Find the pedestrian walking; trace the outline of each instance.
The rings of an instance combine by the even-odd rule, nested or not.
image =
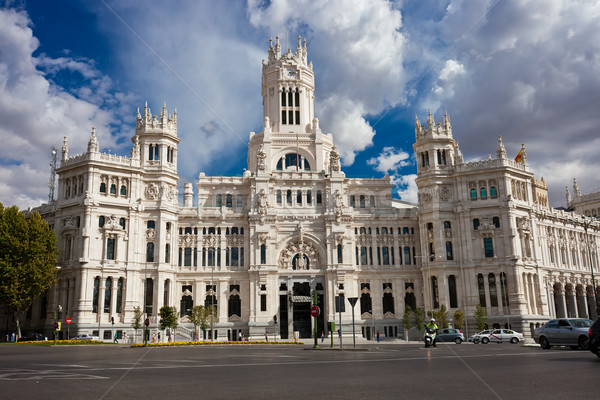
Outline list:
[[[114,343],[118,343],[118,336],[116,332],[114,335]]]
[[[158,332],[158,343],[162,342],[161,341],[161,334],[162,333]]]

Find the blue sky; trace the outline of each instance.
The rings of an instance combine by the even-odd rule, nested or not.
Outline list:
[[[128,156],[135,125],[135,111],[147,101],[155,115],[166,101],[169,112],[178,111],[178,133],[182,141],[179,152],[180,183],[196,181],[199,171],[211,175],[241,175],[246,165],[246,148],[249,132],[260,131],[262,115],[260,91],[262,58],[266,58],[268,39],[278,35],[294,49],[298,34],[307,39],[309,60],[314,63],[316,79],[316,115],[324,132],[331,132],[343,155],[343,169],[349,177],[393,177],[394,196],[416,203],[415,166],[413,151],[415,114],[423,123],[430,109],[438,122],[446,109],[466,162],[494,156],[500,134],[510,156],[516,156],[522,142],[526,145],[529,163],[537,178],[544,177],[549,186],[551,206],[565,206],[565,189],[576,177],[584,193],[598,191],[600,99],[600,7],[597,1],[540,0],[520,1],[504,0],[390,1],[380,0],[166,1],[65,0],[59,1],[5,1],[0,10],[0,139],[0,202],[34,207],[48,200],[50,147],[61,148],[63,136],[68,136],[70,156],[84,152],[92,126],[96,127],[101,150]]]

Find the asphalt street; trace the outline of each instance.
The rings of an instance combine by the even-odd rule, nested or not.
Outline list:
[[[362,344],[355,350],[328,349],[327,343],[317,350],[310,345],[227,345],[161,348],[132,348],[119,345],[89,346],[38,346],[0,345],[0,398],[21,399],[171,399],[180,398],[235,399],[458,399],[600,399],[600,359],[587,351],[564,349],[543,350],[539,348],[508,344],[439,344],[437,348],[425,349],[419,344],[398,343]]]

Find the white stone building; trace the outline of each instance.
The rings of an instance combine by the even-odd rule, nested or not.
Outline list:
[[[554,316],[595,316],[590,261],[598,278],[598,225],[577,214],[548,207],[546,182],[536,180],[529,168],[525,151],[520,163],[508,158],[500,137],[494,158],[465,164],[447,114],[439,124],[429,115],[424,126],[416,120],[414,149],[417,160],[419,203],[412,205],[392,198],[390,179],[354,179],[343,174],[333,135],[321,132],[314,108],[314,72],[300,38],[295,52],[281,52],[279,41],[270,45],[262,68],[263,132],[250,134],[246,172],[240,177],[208,177],[201,172],[197,183],[185,183],[181,205],[178,196],[177,137],[177,113],[169,114],[165,105],[156,117],[147,106],[138,114],[130,157],[100,153],[93,127],[87,153],[70,157],[65,137],[60,164],[57,199],[36,209],[54,226],[59,243],[60,284],[36,302],[24,319],[25,330],[51,330],[52,313],[60,303],[64,318],[72,317],[71,333],[96,333],[109,339],[113,332],[131,331],[133,308],[139,306],[148,314],[153,329],[157,329],[159,308],[173,304],[181,313],[180,337],[190,337],[193,330],[186,317],[194,305],[216,305],[218,312],[212,328],[217,339],[235,338],[241,330],[247,337],[261,339],[267,334],[289,339],[296,330],[303,338],[312,335],[311,298],[316,291],[321,314],[317,319],[317,330],[327,332],[326,321],[341,321],[343,334],[351,334],[352,309],[346,299],[341,313],[336,311],[336,297],[359,298],[355,311],[358,334],[369,337],[378,330],[382,336],[403,336],[402,319],[406,305],[433,310],[445,304],[451,317],[458,308],[466,313],[472,334],[477,303],[487,309],[489,326],[510,326],[529,335],[532,327]]]

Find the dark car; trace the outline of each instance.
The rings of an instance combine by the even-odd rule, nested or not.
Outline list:
[[[442,328],[444,329],[439,329],[436,338],[437,341],[444,342],[454,342],[457,344],[461,344],[464,340],[464,336],[462,332],[458,329],[446,328]]]
[[[44,335],[43,335],[39,333],[29,333],[29,334],[22,336],[19,340],[19,342],[36,341],[44,341],[45,339]]]
[[[589,329],[588,333],[589,339],[588,345],[591,352],[595,354],[600,358],[600,318],[599,316]]]

